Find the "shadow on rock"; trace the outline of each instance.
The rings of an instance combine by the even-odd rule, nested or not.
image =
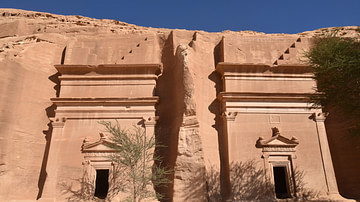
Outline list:
[[[266,202],[275,201],[322,201],[320,200],[316,200],[318,193],[309,189],[305,188],[305,183],[303,182],[303,178],[305,174],[303,171],[295,170],[294,174],[296,190],[296,195],[291,198],[285,199],[277,199],[275,196],[274,186],[270,180],[265,177],[265,173],[263,169],[259,169],[254,160],[243,162],[234,162],[230,164],[230,168],[231,194],[230,198],[226,199],[222,199],[221,195],[220,184],[220,174],[218,170],[213,167],[208,170],[206,175],[207,183],[207,197],[208,201],[214,202],[225,201],[262,201]],[[288,180],[294,180],[293,178]]]
[[[60,184],[62,191],[62,193],[66,196],[66,200],[69,201],[100,201],[104,202],[111,201],[122,191],[122,186],[125,182],[120,179],[122,178],[119,178],[119,173],[121,173],[121,169],[117,171],[113,172],[113,174],[109,176],[109,186],[107,195],[105,199],[101,199],[94,196],[95,192],[95,179],[91,179],[89,174],[86,172],[84,172],[83,177],[78,179],[74,179],[73,178],[72,183],[65,183],[65,182]]]

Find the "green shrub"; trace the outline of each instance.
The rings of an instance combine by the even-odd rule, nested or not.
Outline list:
[[[115,163],[114,181],[121,186],[123,193],[129,194],[129,197],[125,201],[138,202],[145,199],[153,198],[162,199],[162,195],[154,192],[153,186],[165,186],[171,182],[167,178],[171,171],[167,169],[154,164],[154,161],[161,161],[161,158],[154,153],[155,146],[161,146],[156,144],[154,135],[147,136],[144,127],[134,126],[132,130],[121,128],[118,122],[114,123],[103,121],[99,123],[104,126],[106,132],[111,134],[110,140],[114,143],[111,147],[116,151],[114,154],[108,157]]]
[[[356,120],[360,120],[360,43],[357,39],[351,38],[343,38],[336,36],[336,32],[328,33],[315,39],[313,48],[305,55],[314,71],[315,77],[318,83],[317,84],[316,94],[312,97],[312,101],[317,105],[330,106],[335,106],[340,108],[348,115]],[[358,121],[354,124],[359,126]]]

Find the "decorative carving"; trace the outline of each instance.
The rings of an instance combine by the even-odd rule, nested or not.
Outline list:
[[[64,127],[65,123],[67,119],[66,117],[56,117],[54,118],[50,118],[51,123],[54,128],[60,128]]]
[[[222,115],[225,119],[226,118],[227,121],[234,121],[238,113],[239,112],[228,112],[226,111],[222,113]]]
[[[299,141],[294,135],[291,139],[291,141],[296,142],[294,143],[299,143]]]
[[[108,140],[107,136],[102,133],[99,133],[100,137],[100,139],[96,142],[90,143],[90,139],[88,137],[84,138],[81,148],[82,153],[99,153],[108,152],[112,152],[114,151],[111,147],[114,143],[109,140]]]
[[[277,136],[275,135],[280,135],[279,129],[277,127],[273,127],[272,130],[272,137]]]
[[[328,116],[329,113],[328,112],[324,113],[323,112],[321,113],[315,113],[312,115],[313,119],[317,122],[323,122],[325,121],[327,116]]]
[[[81,149],[82,147],[81,151],[82,150],[84,149],[84,145],[85,145],[89,144],[90,140],[90,138],[86,137],[85,137],[82,144]]]
[[[110,154],[114,152],[108,151],[105,152],[93,152],[85,153],[85,157],[107,157],[105,158],[106,160],[108,156],[109,157]]]
[[[147,125],[155,125],[159,117],[157,116],[150,116],[146,117],[143,117],[145,127]]]
[[[270,115],[269,118],[269,122],[273,124],[279,124],[280,122],[280,116],[278,115]]]
[[[265,140],[264,137],[260,136],[257,141],[256,145],[263,145]]]
[[[83,160],[82,165],[89,165],[90,164],[90,160]]]
[[[293,147],[287,147],[271,146],[266,146],[268,147],[263,147],[263,150],[261,151],[266,152],[294,152],[295,150],[295,148]]]
[[[256,143],[256,147],[259,148],[263,148],[263,152],[266,151],[295,151],[295,147],[299,144],[299,141],[295,138],[297,137],[291,137],[293,138],[289,139],[280,135],[279,129],[277,127],[273,127],[272,130],[272,136],[270,139],[266,140],[265,141],[264,137],[259,137]]]
[[[294,173],[293,169],[294,159],[296,159],[295,151],[295,147],[300,143],[295,136],[290,139],[286,138],[280,135],[279,129],[276,126],[272,128],[272,137],[266,140],[263,137],[259,137],[256,143],[256,148],[262,148],[262,156],[261,156],[264,160],[264,164],[266,172],[265,171],[266,175],[269,179],[273,179],[274,173],[273,169],[274,165],[286,167],[287,171],[287,184],[289,184],[290,194],[296,194],[294,189],[295,185],[291,179],[295,178],[293,174]],[[274,180],[271,182],[275,184]]]
[[[99,133],[101,141],[102,140],[103,140],[107,139],[107,135],[106,137],[103,133]]]

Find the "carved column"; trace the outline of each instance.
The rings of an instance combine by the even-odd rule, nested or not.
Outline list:
[[[50,120],[53,128],[51,136],[49,140],[47,141],[50,141],[50,145],[48,154],[46,170],[46,178],[41,198],[41,200],[55,200],[56,196],[57,176],[58,160],[61,140],[63,137],[63,130],[65,125],[66,119],[65,117],[56,117]]]
[[[314,112],[313,117],[316,123],[317,128],[317,132],[319,140],[319,144],[321,152],[322,162],[325,176],[327,185],[328,193],[330,195],[334,194],[338,194],[338,189],[337,185],[334,171],[330,152],[324,122],[326,118],[327,114],[325,113],[315,113]]]

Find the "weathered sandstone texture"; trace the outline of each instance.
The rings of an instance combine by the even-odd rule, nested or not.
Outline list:
[[[82,181],[85,176],[94,187],[98,169],[111,171],[113,164],[104,156],[108,151],[104,137],[99,135],[103,130],[98,121],[118,121],[125,129],[134,125],[143,126],[148,136],[154,135],[162,146],[154,149],[162,158],[162,162],[156,162],[173,170],[169,177],[172,183],[165,187],[154,187],[169,201],[195,201],[254,200],[273,201],[277,198],[325,199],[342,200],[346,198],[360,199],[360,140],[346,135],[346,117],[336,110],[331,110],[329,115],[320,109],[309,109],[308,97],[317,85],[311,71],[304,61],[303,54],[312,46],[312,38],[321,34],[321,30],[311,31],[298,34],[267,34],[249,31],[210,33],[199,31],[159,29],[137,26],[113,20],[100,20],[79,16],[65,16],[11,9],[0,9],[0,201],[30,201],[34,200],[53,201],[77,201],[93,195],[93,191],[84,192]],[[343,27],[339,33],[345,37],[359,37],[355,27]],[[113,201],[121,199],[114,195]]]

